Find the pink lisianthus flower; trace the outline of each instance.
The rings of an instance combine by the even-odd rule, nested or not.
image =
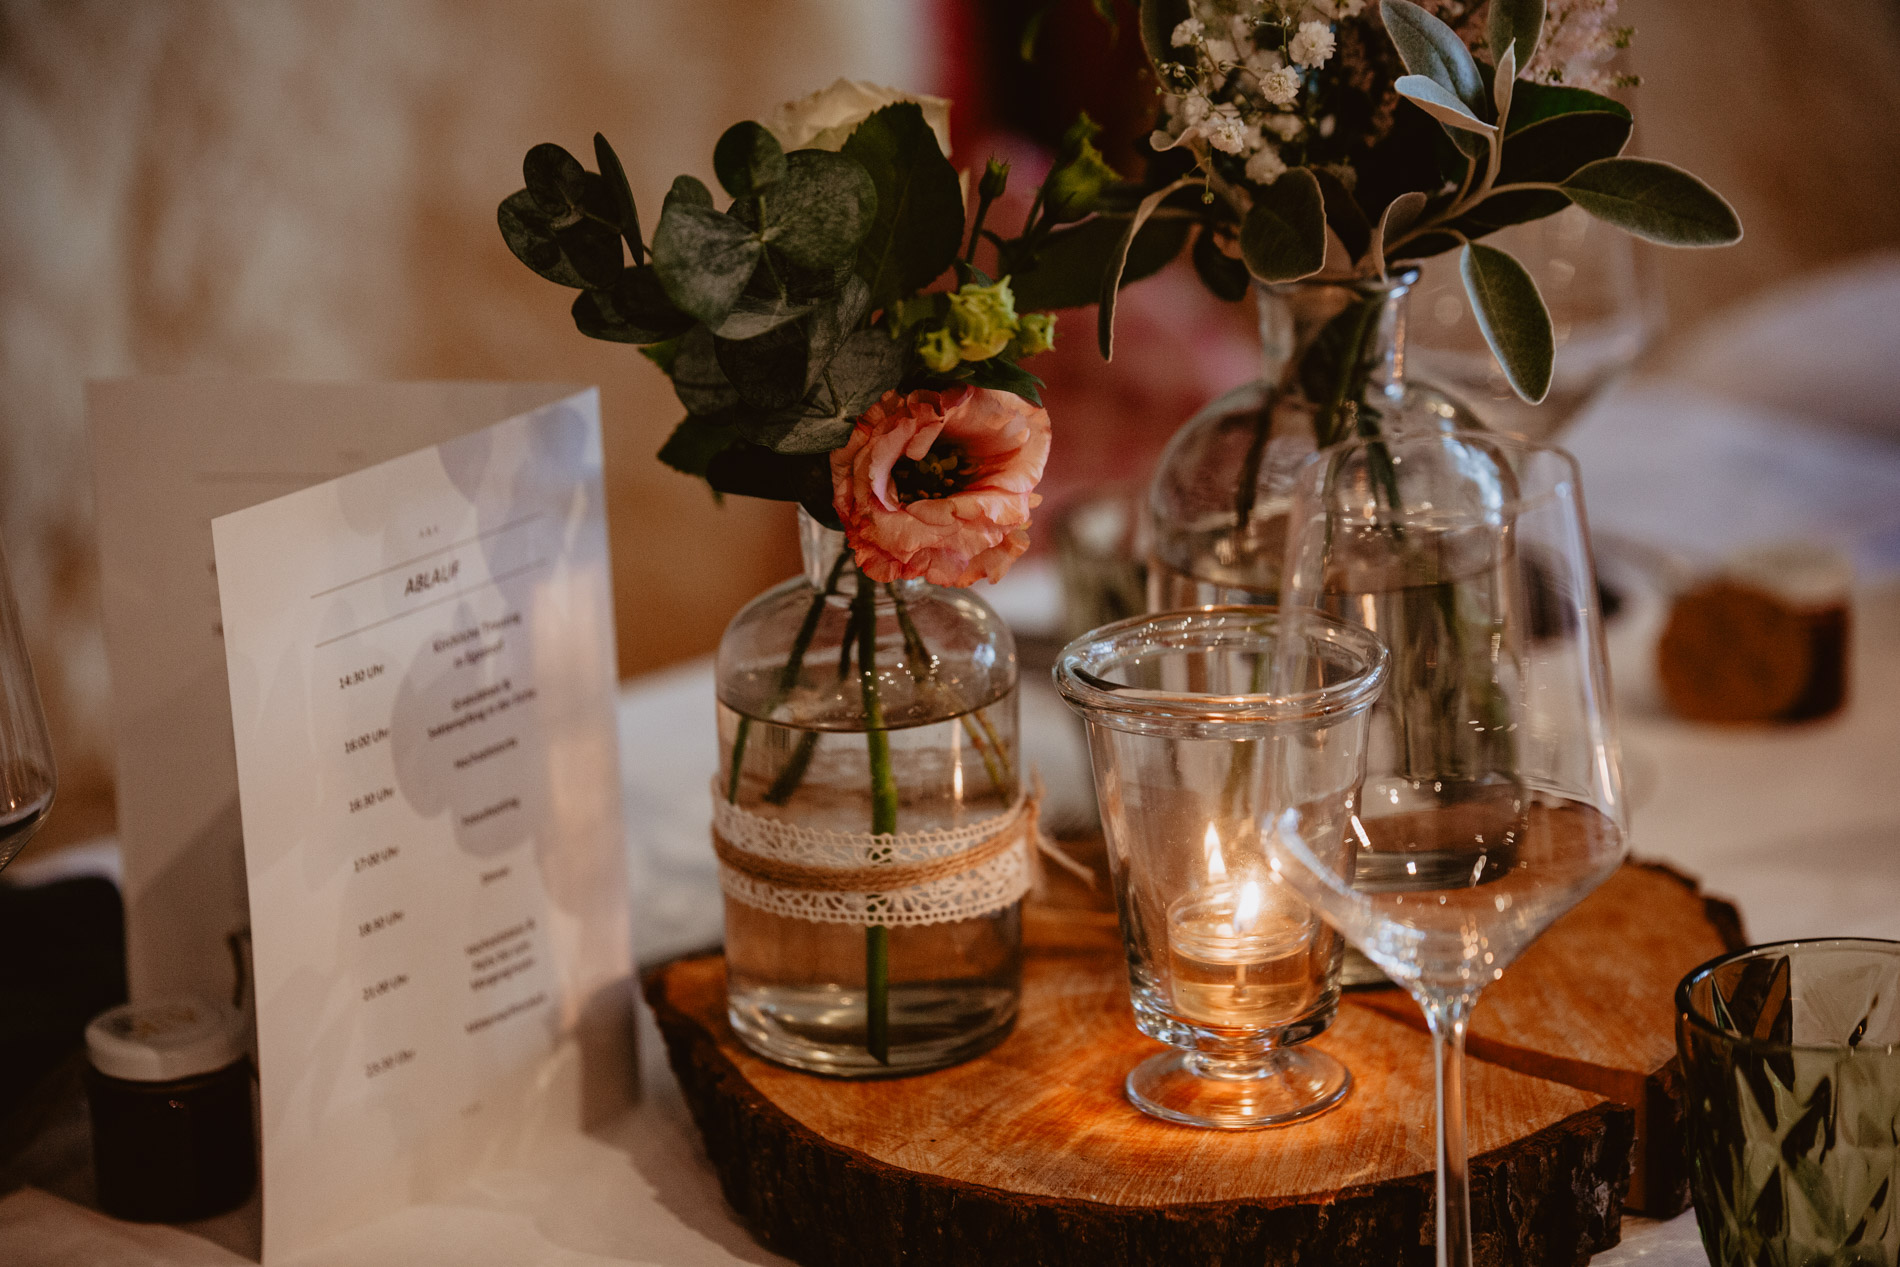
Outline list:
[[[847,443],[830,455],[834,504],[859,567],[875,582],[921,579],[940,585],[965,587],[980,579],[998,580],[1027,548],[1031,512],[1042,500],[1036,492],[1050,450],[1051,426],[1045,410],[1008,391],[960,387],[949,391],[889,392],[859,418]]]

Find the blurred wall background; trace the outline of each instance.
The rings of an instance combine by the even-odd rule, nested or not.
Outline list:
[[[111,743],[82,394],[85,378],[129,374],[214,374],[326,379],[531,379],[598,383],[602,390],[622,674],[708,650],[738,605],[796,568],[789,510],[739,499],[719,509],[702,486],[661,468],[651,457],[681,413],[668,383],[630,349],[579,337],[566,314],[570,296],[514,261],[495,228],[495,204],[518,187],[524,150],[547,139],[587,156],[597,128],[616,143],[649,226],[672,176],[689,171],[711,182],[710,151],[722,127],[846,75],[899,84],[932,83],[934,47],[916,0],[547,0],[315,0],[262,4],[227,0],[10,0],[0,7],[0,524],[56,741],[61,800],[38,848],[110,828]]]
[[[1034,159],[1083,104],[1108,125],[1107,152],[1127,167],[1147,116],[1127,103],[1141,67],[1129,8],[1113,42],[1078,0],[1055,4],[1033,67],[1014,54],[1030,0],[296,0],[265,4],[224,0],[0,0],[0,523],[60,754],[61,803],[39,849],[110,828],[111,747],[81,393],[85,377],[140,373],[375,379],[442,377],[574,380],[602,385],[622,674],[709,651],[734,609],[795,566],[788,511],[737,499],[725,506],[651,459],[680,412],[665,381],[627,348],[582,339],[568,323],[566,294],[514,262],[495,232],[494,204],[518,186],[522,152],[545,139],[584,155],[597,128],[615,141],[649,224],[673,174],[710,175],[710,149],[723,126],[846,75],[957,95],[959,162],[976,163],[992,140],[1016,157],[1022,184],[1040,175]],[[1635,40],[1640,150],[1689,165],[1733,199],[1749,233],[1732,251],[1652,253],[1674,324],[1662,354],[1712,311],[1799,273],[1900,241],[1900,5],[1893,0],[1622,0]],[[1122,309],[1122,355],[1104,372],[1078,319],[1043,371],[1059,435],[1050,488],[1138,478],[1168,432],[1200,402],[1248,373],[1244,307],[1214,309],[1189,275],[1149,281]]]

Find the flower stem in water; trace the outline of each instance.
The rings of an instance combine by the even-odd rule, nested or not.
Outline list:
[[[875,591],[870,578],[860,570],[852,608],[858,639],[858,660],[872,788],[872,834],[881,835],[896,833],[898,797],[892,768],[888,736],[885,729],[876,673],[876,626]],[[889,931],[884,925],[873,925],[866,932],[866,1050],[882,1064],[889,1064]]]
[[[763,711],[769,715],[780,704],[796,685],[803,661],[817,630],[827,599],[835,593],[845,565],[852,553],[846,548],[835,560],[823,591],[814,596],[794,640],[773,695]],[[729,764],[728,801],[736,804],[751,721],[751,716],[740,716]],[[782,772],[774,786],[775,792],[785,776]],[[810,754],[806,752],[805,759],[808,764]],[[802,766],[797,777],[802,778]],[[784,795],[789,797],[791,788]]]

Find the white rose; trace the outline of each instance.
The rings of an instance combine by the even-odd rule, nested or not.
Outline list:
[[[950,152],[949,114],[951,102],[946,98],[907,93],[862,81],[840,80],[806,97],[780,106],[765,124],[786,151],[801,149],[839,150],[857,126],[878,110],[901,101],[918,103],[945,156]]]

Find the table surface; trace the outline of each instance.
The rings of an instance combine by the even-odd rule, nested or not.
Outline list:
[[[1643,587],[1611,632],[1635,855],[1671,862],[1739,906],[1752,942],[1832,934],[1900,938],[1900,521],[1900,449],[1880,440],[1884,475],[1850,452],[1836,454],[1838,468],[1859,468],[1860,492],[1834,520],[1796,517],[1805,536],[1834,537],[1855,550],[1864,581],[1854,609],[1851,704],[1840,716],[1795,728],[1709,728],[1672,720],[1658,708],[1649,661],[1663,600]],[[662,1264],[672,1267],[786,1262],[753,1242],[724,1204],[644,1006],[640,1008],[641,1103],[602,1132],[570,1138],[525,1166],[489,1172],[453,1195],[359,1229],[296,1262],[327,1265],[384,1264]],[[622,763],[639,958],[645,963],[717,942],[720,916],[704,792],[715,764],[710,664],[699,662],[627,684],[621,703]],[[0,1200],[0,1261],[15,1265],[232,1264],[256,1260],[256,1207],[187,1228],[121,1225],[85,1207],[90,1195],[83,1116],[76,1105],[0,1173],[26,1185]],[[1651,476],[1666,459],[1637,442],[1659,411],[1668,410],[1689,430],[1750,425],[1733,407],[1673,390],[1628,393],[1581,425],[1569,444],[1583,460],[1606,573],[1642,560],[1668,524]],[[1086,755],[1075,725],[1044,680],[1024,680],[1024,747],[1049,784],[1052,813],[1087,793]],[[1600,1266],[1689,1267],[1704,1261],[1691,1214],[1665,1222],[1626,1218],[1623,1243],[1592,1260]],[[1679,500],[1704,536],[1727,543],[1785,530],[1789,513],[1759,514],[1688,489]],[[1032,560],[993,598],[1018,627],[1049,623],[1056,585]],[[1810,490],[1832,477],[1826,469],[1796,473]],[[1731,483],[1748,475],[1731,470],[1707,477]]]

